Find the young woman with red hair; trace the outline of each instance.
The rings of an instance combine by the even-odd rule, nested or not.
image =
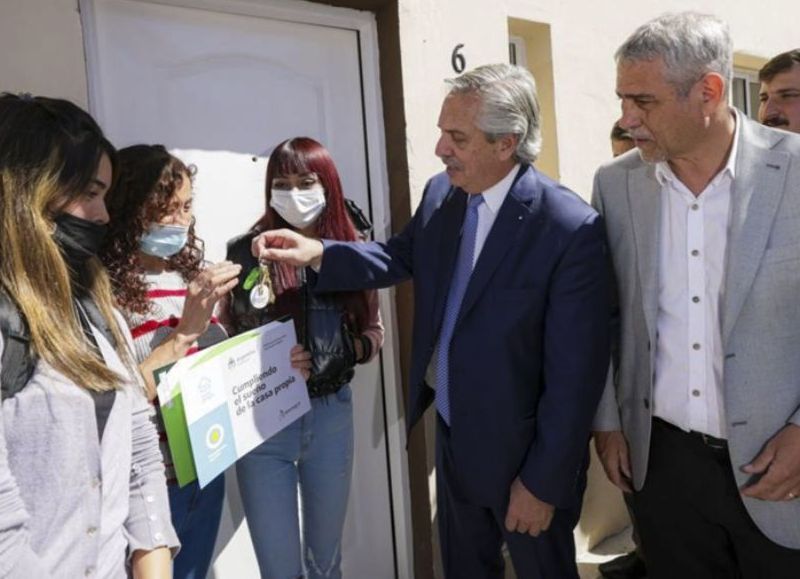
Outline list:
[[[355,242],[360,237],[349,214],[336,167],[327,149],[310,138],[300,137],[281,142],[270,156],[266,178],[266,211],[248,233],[229,242],[228,259],[243,266],[239,282],[222,308],[221,319],[233,335],[285,316],[293,317],[300,342],[311,353],[312,367],[308,387],[313,409],[237,462],[237,472],[240,491],[262,578],[341,578],[341,538],[352,471],[353,449],[353,421],[350,384],[356,364],[369,362],[382,346],[383,334],[375,291],[319,295],[312,291],[315,272],[309,268],[299,270],[285,264],[259,264],[250,251],[252,238],[264,229],[291,228],[309,236]],[[262,266],[269,270],[275,301],[264,309],[252,284]],[[298,484],[303,508],[298,509]],[[302,518],[303,537],[300,532],[299,514]]]

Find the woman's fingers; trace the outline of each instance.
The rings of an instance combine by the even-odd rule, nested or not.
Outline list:
[[[190,284],[189,289],[189,297],[197,297],[202,299],[211,298],[216,301],[232,289],[237,283],[239,275],[241,271],[241,265],[227,261],[215,264],[210,266],[195,277]]]

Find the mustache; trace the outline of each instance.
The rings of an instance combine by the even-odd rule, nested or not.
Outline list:
[[[463,164],[454,157],[444,156],[440,158],[444,164],[449,168],[459,170],[463,170]]]
[[[774,127],[789,126],[789,120],[783,117],[771,117],[764,120],[763,124],[767,126]]]

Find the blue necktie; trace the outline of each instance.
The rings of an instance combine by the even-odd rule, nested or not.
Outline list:
[[[476,234],[478,223],[478,209],[483,201],[482,194],[469,195],[467,211],[463,226],[456,264],[447,297],[438,343],[438,354],[436,364],[436,379],[435,404],[438,412],[446,424],[450,425],[449,370],[449,351],[453,333],[467,286],[472,273]]]

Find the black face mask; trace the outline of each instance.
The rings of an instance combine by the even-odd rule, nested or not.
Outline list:
[[[80,271],[88,259],[97,255],[101,248],[108,229],[107,225],[97,223],[77,217],[67,213],[62,213],[55,218],[56,230],[53,237],[61,249],[67,262],[74,271]]]

